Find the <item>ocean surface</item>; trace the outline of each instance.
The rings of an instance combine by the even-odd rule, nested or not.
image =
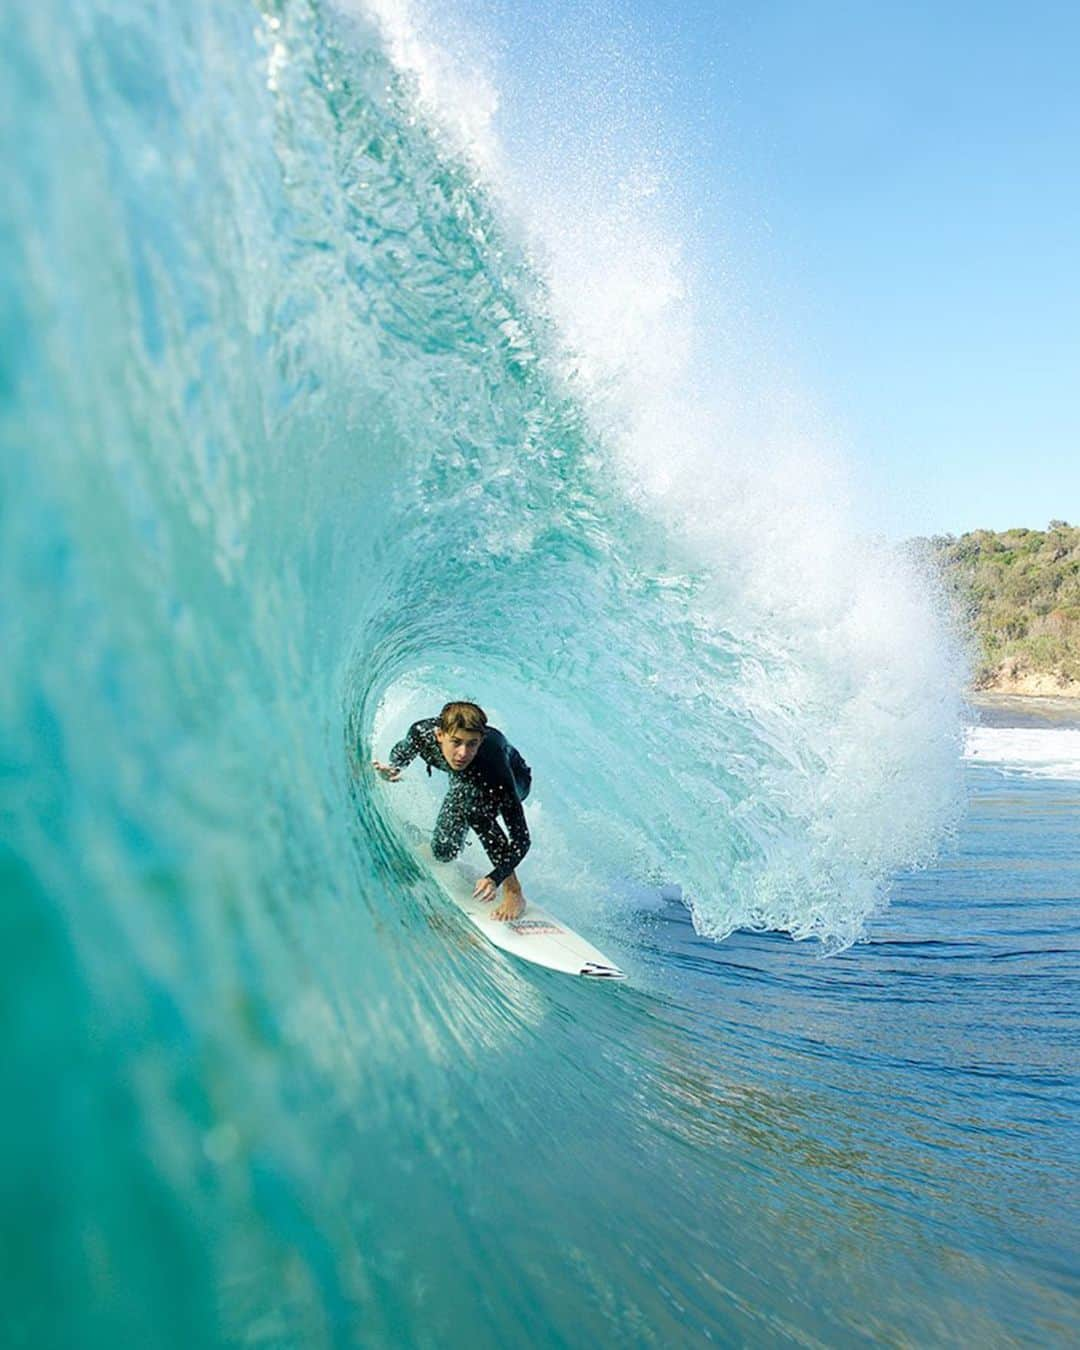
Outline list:
[[[1077,1341],[1077,950],[1080,933],[1080,718],[1067,706],[963,702],[965,663],[933,585],[898,549],[864,538],[840,465],[805,427],[768,425],[745,408],[786,402],[727,380],[677,220],[679,159],[662,186],[634,174],[591,103],[545,109],[575,155],[500,141],[496,59],[472,69],[419,8],[381,4],[40,1],[0,12],[0,653],[0,1343],[10,1347],[899,1345],[1067,1345]],[[511,963],[464,927],[398,836],[387,794],[400,789],[434,810],[431,784],[383,785],[367,764],[449,696],[478,699],[534,767],[525,886],[628,970],[623,985],[580,982]]]

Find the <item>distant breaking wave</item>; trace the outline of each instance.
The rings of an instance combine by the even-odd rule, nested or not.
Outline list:
[[[968,760],[997,766],[1013,772],[1038,777],[1072,780],[1080,778],[1080,730],[1065,728],[1024,729],[1016,728],[972,727],[966,731],[964,753]]]

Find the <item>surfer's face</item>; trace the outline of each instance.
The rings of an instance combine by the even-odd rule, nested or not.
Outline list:
[[[444,732],[437,728],[434,734],[447,763],[453,771],[460,771],[466,768],[476,756],[483,739],[482,733],[476,731],[462,730]]]

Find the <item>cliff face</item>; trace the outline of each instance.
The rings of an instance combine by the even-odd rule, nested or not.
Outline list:
[[[971,633],[977,650],[976,688],[1006,693],[1080,696],[1080,529],[1055,520],[1046,531],[1016,529],[1003,532],[986,531],[914,541],[913,547],[937,567],[965,630]]]

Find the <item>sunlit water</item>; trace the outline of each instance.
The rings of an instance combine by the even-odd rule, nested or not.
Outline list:
[[[894,551],[863,543],[813,456],[727,441],[688,394],[698,367],[676,340],[640,345],[681,290],[638,237],[524,204],[499,177],[498,156],[449,138],[446,113],[472,109],[472,86],[431,94],[432,54],[382,5],[384,26],[319,5],[44,3],[0,15],[0,128],[9,175],[0,203],[0,649],[4,1104],[1,1120],[3,1343],[22,1346],[596,1345],[1068,1342],[1075,1337],[1075,1162],[1076,730],[1065,722],[1025,726],[1005,710],[965,735],[961,665],[927,584]],[[616,959],[630,980],[598,988],[509,963],[462,926],[412,859],[365,761],[451,692],[481,699],[535,767],[526,885]],[[586,238],[595,248],[586,285],[567,262]]]

